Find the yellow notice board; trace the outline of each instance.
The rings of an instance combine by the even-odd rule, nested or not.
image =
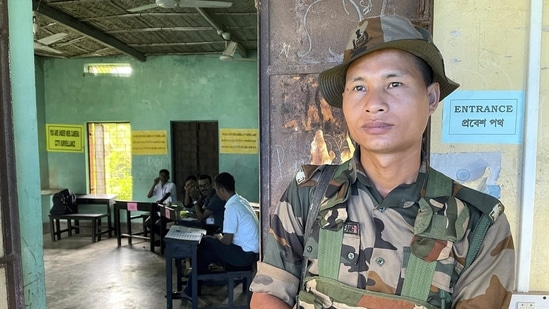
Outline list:
[[[226,153],[249,154],[258,154],[258,129],[220,129],[220,153]]]
[[[163,155],[167,154],[167,132],[163,130],[157,130],[155,131],[132,131],[132,155]]]
[[[83,125],[72,125],[50,124],[46,124],[47,151],[64,152],[83,152]]]

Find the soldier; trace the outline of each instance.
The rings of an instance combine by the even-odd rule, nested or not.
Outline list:
[[[364,19],[352,33],[344,55],[343,63],[321,73],[319,77],[319,87],[326,101],[334,107],[342,108],[349,132],[357,147],[352,159],[338,166],[333,175],[324,176],[327,166],[303,166],[285,192],[272,216],[263,256],[252,284],[252,308],[370,308],[509,308],[514,282],[514,247],[508,221],[498,200],[490,196],[459,185],[429,166],[428,155],[422,150],[422,137],[430,116],[442,100],[460,86],[445,76],[443,59],[427,31],[413,27],[408,19],[398,16],[384,16]],[[308,216],[317,185],[322,198],[318,215],[313,217],[312,229],[306,229]],[[324,177],[330,177],[326,190],[319,189]]]

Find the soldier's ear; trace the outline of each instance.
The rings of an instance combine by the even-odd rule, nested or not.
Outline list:
[[[440,85],[435,82],[433,83],[427,87],[427,92],[429,104],[429,114],[432,115],[438,106],[439,105],[440,95]]]

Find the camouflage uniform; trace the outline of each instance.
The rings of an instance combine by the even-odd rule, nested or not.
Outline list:
[[[258,270],[251,286],[252,292],[264,292],[274,295],[293,307],[298,293],[302,260],[305,255],[309,262],[305,291],[300,293],[300,307],[310,308],[509,308],[514,279],[514,247],[509,225],[499,201],[481,193],[453,183],[453,195],[462,189],[461,199],[450,197],[429,200],[428,204],[435,206],[435,212],[425,210],[425,203],[417,202],[425,195],[427,179],[432,171],[425,160],[422,164],[416,183],[397,187],[383,199],[361,168],[358,151],[352,159],[342,164],[331,181],[320,208],[319,217],[304,247],[303,233],[309,205],[320,173],[317,166],[303,166],[285,192],[271,220],[271,226],[264,251],[264,260],[258,264]],[[403,283],[411,253],[428,261],[436,261],[436,267],[426,301],[395,300],[393,295],[402,295]],[[336,290],[329,284],[330,280],[319,276],[318,243],[320,227],[327,230],[337,230],[343,228],[343,238],[341,247],[332,250],[341,250],[339,271],[336,282],[344,283],[344,288]],[[480,213],[475,207],[466,207],[469,201],[487,201],[496,201],[494,221],[488,230],[477,257],[469,268],[462,272],[469,247],[469,238],[471,230],[479,219]],[[440,214],[452,218],[445,232],[448,236],[441,240],[423,236],[432,219]],[[369,295],[356,295],[357,291],[368,291]],[[452,276],[460,278],[453,283]],[[449,298],[444,302],[444,295]]]

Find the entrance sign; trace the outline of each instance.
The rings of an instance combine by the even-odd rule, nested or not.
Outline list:
[[[456,91],[445,99],[443,104],[442,139],[442,143],[518,144],[522,142],[523,115],[524,113],[524,91]]]

